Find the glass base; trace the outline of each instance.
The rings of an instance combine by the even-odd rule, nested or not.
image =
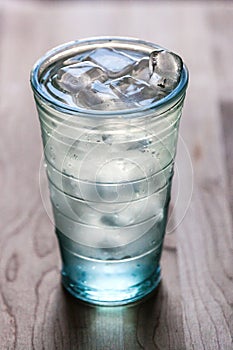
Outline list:
[[[122,290],[120,289],[94,289],[80,283],[72,281],[69,277],[66,272],[62,271],[62,282],[65,288],[76,298],[89,303],[97,305],[108,306],[118,306],[127,304],[132,303],[141,299],[151,293],[158,285],[161,279],[161,270],[159,265],[156,270],[150,277],[138,284]]]

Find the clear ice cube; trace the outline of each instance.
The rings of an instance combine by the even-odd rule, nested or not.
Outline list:
[[[105,48],[99,48],[90,53],[85,59],[85,60],[89,60],[93,62],[107,71],[109,78],[114,78],[127,74],[132,68],[132,66],[135,62],[131,57],[127,55],[122,52],[114,50],[115,49]]]
[[[74,56],[72,56],[70,57],[64,61],[63,65],[67,65],[76,64],[76,63],[84,61],[85,57],[86,57],[86,53],[85,52]]]
[[[149,68],[151,76],[150,80],[150,84],[157,86],[158,90],[162,92],[163,90],[165,95],[172,91],[175,88],[179,81],[183,65],[182,59],[177,55],[171,52],[164,50],[157,50],[150,53],[149,64]]]
[[[91,62],[82,62],[78,63],[68,66],[66,66],[60,69],[57,74],[57,83],[60,88],[71,94],[75,94],[79,91],[90,86],[92,82],[97,80],[102,82],[107,80],[107,76],[105,71],[100,67]]]
[[[137,79],[139,79],[148,82],[150,78],[151,74],[150,75],[149,62],[149,58],[144,57],[134,65],[132,72],[132,76]]]
[[[145,151],[148,147],[149,146],[151,145],[152,141],[151,139],[142,139],[142,140],[131,142],[131,143],[127,150],[140,150],[141,152]]]
[[[102,167],[96,175],[96,183],[117,183],[128,182],[143,178],[145,175],[144,171],[141,168],[141,164],[138,164],[138,162],[124,157],[118,158],[113,158],[104,163]],[[119,189],[122,191],[124,190],[129,193],[127,195],[129,199],[133,192],[132,186],[127,186],[124,188],[119,185],[118,191]]]
[[[120,99],[109,86],[96,81],[91,85],[90,89],[84,89],[79,92],[74,98],[77,105],[88,108],[93,108],[99,110],[109,110],[126,109],[127,105],[121,100]]]
[[[147,104],[149,99],[150,100],[156,98],[156,91],[155,89],[151,87],[145,82],[144,81],[133,78],[130,76],[124,76],[124,77],[111,81],[110,86],[115,93],[122,99],[128,102],[133,103],[135,104],[135,108],[138,105],[142,105]]]

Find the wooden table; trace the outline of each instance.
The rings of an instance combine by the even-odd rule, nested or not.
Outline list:
[[[118,1],[28,2],[0,0],[0,181],[1,189],[0,252],[0,349],[27,349],[134,350],[143,349],[200,350],[233,349],[233,289],[232,228],[233,198],[233,47],[232,43],[233,27],[233,2],[221,1],[196,2]],[[87,306],[80,303],[63,290],[60,284],[60,258],[51,220],[44,172],[40,165],[42,153],[39,124],[29,84],[29,72],[35,60],[53,46],[71,40],[96,35],[117,35],[138,37],[158,43],[173,50],[182,56],[190,69],[190,83],[182,119],[171,207],[171,212],[162,260],[163,280],[153,297],[143,303],[129,307],[108,308]]]

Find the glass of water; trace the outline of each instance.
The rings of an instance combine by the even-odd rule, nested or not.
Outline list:
[[[31,81],[41,126],[44,153],[56,231],[60,247],[63,265],[62,270],[62,281],[66,289],[77,298],[94,304],[105,305],[122,305],[138,300],[153,291],[159,283],[161,277],[159,265],[166,226],[179,124],[188,80],[188,71],[179,56],[152,43],[130,38],[112,38],[106,37],[75,41],[58,47],[50,51],[37,61],[31,73]]]

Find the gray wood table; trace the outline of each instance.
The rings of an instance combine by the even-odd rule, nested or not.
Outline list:
[[[28,349],[135,350],[139,349],[202,350],[233,350],[233,282],[232,229],[233,191],[233,2],[151,1],[101,1],[29,2],[0,0],[0,183],[1,187],[0,208],[0,349]],[[111,35],[132,36],[156,42],[180,54],[190,68],[190,83],[182,119],[170,215],[162,260],[163,281],[152,298],[131,307],[104,308],[87,306],[77,301],[62,289],[60,282],[60,257],[51,219],[45,175],[41,166],[42,150],[38,120],[29,84],[29,72],[35,60],[47,50],[63,42],[98,35]]]

